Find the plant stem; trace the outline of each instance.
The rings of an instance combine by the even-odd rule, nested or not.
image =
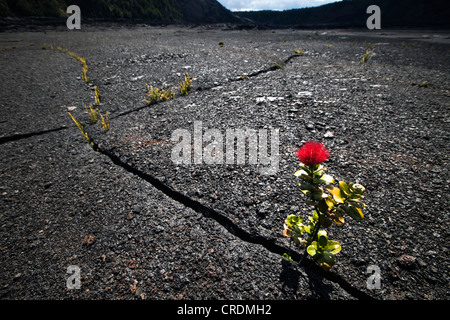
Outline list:
[[[318,219],[315,225],[314,231],[309,243],[307,243],[307,246],[309,246],[314,240],[317,236],[318,232],[320,228],[320,215],[321,215],[319,210],[318,209],[316,205],[315,207],[315,211],[316,211],[318,215]]]
[[[308,247],[315,239],[316,238],[320,228],[320,218],[321,214],[317,206],[315,204],[314,209],[318,216],[318,218],[314,226],[314,230],[310,238],[307,242],[305,246],[305,251],[301,259],[300,259],[299,263],[300,265],[304,258],[307,254],[307,249]],[[312,178],[312,181],[314,181],[314,166],[309,166],[309,171],[308,175]],[[317,187],[317,185],[313,183],[314,187]],[[311,200],[315,200],[312,197],[311,195]]]
[[[307,254],[307,249],[310,244],[311,246],[311,244],[317,236],[318,232],[320,228],[320,212],[317,207],[316,205],[315,207],[314,207],[318,215],[318,219],[315,224],[313,233],[309,240],[306,244],[304,253],[302,257],[298,263],[300,265]]]

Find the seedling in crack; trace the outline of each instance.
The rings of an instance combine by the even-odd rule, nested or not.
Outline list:
[[[94,144],[93,141],[90,139],[87,133],[87,131],[86,133],[84,127],[69,111],[68,113],[70,117],[71,117],[73,121],[76,125],[77,127],[80,131],[83,136],[91,145],[93,148]]]
[[[175,93],[172,93],[172,88],[170,88],[161,93],[161,99],[165,100],[166,101],[170,100],[175,98]]]
[[[108,131],[110,128],[110,119],[109,114],[107,111],[106,114],[105,119],[102,114],[100,114],[102,126],[105,131]]]
[[[95,148],[95,144],[93,140],[90,138],[85,130],[83,125],[69,112],[68,113],[69,115],[77,127],[80,131],[84,138],[88,141],[92,148],[96,151],[98,151],[99,150]]]
[[[81,62],[83,64],[82,71],[82,79],[87,83],[91,82],[90,81],[90,79],[87,75],[88,70],[88,66],[85,59],[84,58],[79,56],[73,52],[67,50],[62,48],[63,47],[58,46],[57,49],[58,50],[69,55],[76,60]],[[53,50],[54,49],[52,45],[49,47]]]
[[[84,82],[89,83],[90,81],[90,79],[87,74],[88,70],[88,68],[87,64],[84,63],[83,65],[82,72],[82,77],[83,81],[86,81]]]
[[[89,105],[89,107],[85,106],[85,108],[89,115],[90,119],[90,123],[92,124],[96,124],[98,121],[98,117],[99,113],[98,108],[93,109],[92,105]]]
[[[373,52],[372,50],[367,50],[363,57],[360,61],[362,63],[366,63],[370,58]]]
[[[147,90],[148,92],[145,94],[150,98],[144,101],[148,102],[146,103],[153,104],[157,103],[160,101],[167,101],[175,98],[175,94],[173,93],[172,92],[172,88],[166,89],[168,90],[164,90],[157,88],[155,88],[146,84]]]
[[[146,100],[145,101],[150,104],[154,104],[158,102],[160,99],[162,93],[161,93],[160,89],[156,88],[153,88],[153,86],[149,86],[147,83],[146,85],[148,92],[145,94],[150,98]]]
[[[430,82],[428,81],[424,81],[420,83],[419,82],[419,87],[424,88],[426,88],[430,86]]]
[[[179,84],[180,88],[180,91],[181,95],[187,95],[191,90],[191,83],[194,79],[190,77],[188,73],[186,73],[185,78],[185,80]]]
[[[94,89],[95,91],[95,99],[98,104],[101,104],[100,99],[100,90],[96,85]]]

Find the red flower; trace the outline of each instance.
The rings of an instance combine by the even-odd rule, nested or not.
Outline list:
[[[302,147],[297,150],[297,156],[302,163],[309,166],[313,166],[321,163],[329,159],[329,153],[325,146],[321,142],[307,141]]]

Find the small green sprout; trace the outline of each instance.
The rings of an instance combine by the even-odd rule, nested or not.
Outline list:
[[[190,92],[191,88],[191,81],[194,80],[194,79],[189,76],[189,73],[186,73],[184,81],[179,83],[180,88],[180,92],[182,95],[186,95]]]
[[[153,104],[157,103],[162,100],[167,101],[175,98],[175,94],[173,93],[172,92],[172,88],[170,88],[166,90],[162,90],[158,88],[155,88],[146,84],[147,90],[148,92],[145,94],[150,98],[144,101],[148,102],[146,103]]]
[[[108,112],[106,112],[106,119],[104,118],[102,114],[100,114],[102,126],[105,131],[108,131],[110,128],[110,117]]]
[[[69,112],[68,113],[69,115],[80,131],[84,138],[88,141],[92,148],[94,148],[95,144],[94,143],[89,137],[82,124]]]
[[[95,87],[95,99],[98,104],[102,103],[100,101],[100,90],[96,85]]]
[[[420,83],[419,82],[419,87],[424,88],[426,88],[430,86],[430,82],[428,81],[424,81]]]
[[[362,63],[366,63],[370,58],[373,52],[372,50],[367,50],[363,57],[360,61]]]
[[[85,59],[84,58],[79,56],[73,52],[67,50],[62,48],[63,47],[58,46],[56,49],[60,51],[69,55],[76,60],[81,62],[83,64],[82,73],[82,79],[87,83],[91,82],[90,81],[90,79],[87,75],[88,70],[88,66]],[[50,49],[53,50],[55,50],[54,49],[53,45],[50,45]]]
[[[150,104],[154,104],[158,102],[161,96],[161,92],[160,89],[156,88],[153,88],[153,86],[149,86],[147,83],[146,85],[148,92],[145,94],[151,99],[145,100],[145,101]]]
[[[175,93],[172,93],[172,88],[170,88],[168,89],[163,92],[161,92],[161,99],[165,100],[166,101],[170,100],[175,98]]]
[[[98,116],[99,112],[97,108],[94,109],[91,104],[88,108],[88,106],[85,106],[85,108],[89,115],[90,119],[90,123],[93,124],[97,123],[98,121]]]

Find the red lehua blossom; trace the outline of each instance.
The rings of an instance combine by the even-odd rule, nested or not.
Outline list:
[[[307,141],[302,147],[297,150],[297,156],[302,163],[308,166],[313,166],[321,163],[329,159],[329,153],[325,146],[321,142]]]

